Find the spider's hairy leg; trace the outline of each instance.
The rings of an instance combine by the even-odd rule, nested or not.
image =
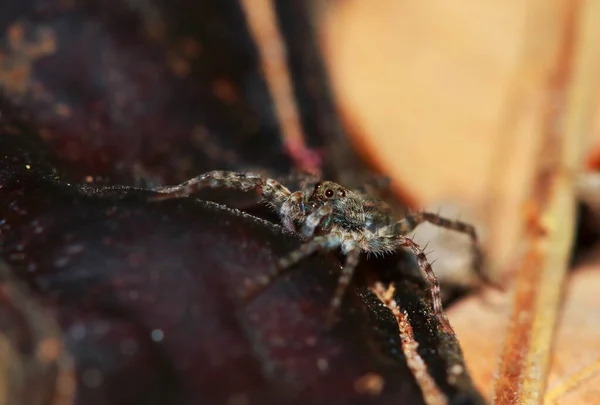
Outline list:
[[[278,261],[278,268],[283,270],[292,266],[311,255],[318,250],[323,250],[327,251],[332,250],[340,246],[342,242],[341,236],[336,233],[332,233],[326,235],[318,236],[308,241],[295,250],[291,252],[286,256],[282,258]]]
[[[421,211],[407,214],[403,219],[396,223],[395,228],[395,233],[405,235],[415,229],[419,225],[425,222],[428,222],[436,226],[446,229],[462,233],[467,234],[474,244],[478,244],[478,238],[475,228],[469,224],[461,221],[448,219],[435,213]]]
[[[224,171],[212,171],[200,175],[177,185],[171,186],[158,187],[151,190],[162,194],[152,198],[153,201],[183,197],[186,197],[201,189],[212,188],[222,188],[245,191],[257,190],[269,202],[275,205],[280,206],[290,196],[290,191],[284,186],[278,182],[272,179],[268,179],[257,173],[243,173]]]
[[[443,217],[438,214],[429,212],[416,212],[408,214],[403,220],[396,223],[394,230],[396,234],[405,235],[413,230],[422,223],[427,222],[439,227],[468,235],[471,241],[471,246],[473,254],[473,271],[483,282],[501,288],[494,284],[485,273],[483,269],[483,255],[476,231],[474,226],[463,221],[453,220]]]
[[[443,309],[439,283],[435,274],[425,254],[419,245],[411,239],[405,236],[398,236],[398,242],[401,246],[408,247],[413,252],[416,257],[418,265],[425,275],[427,280],[430,285],[432,300],[434,314],[439,320],[443,328],[449,333],[453,335],[454,333],[453,329],[449,323],[443,311]]]
[[[286,256],[278,260],[277,264],[266,274],[262,275],[257,281],[259,284],[248,293],[246,299],[251,300],[253,299],[271,284],[271,283],[294,265],[303,259],[308,257],[318,250],[332,250],[340,246],[341,242],[340,236],[334,233],[316,237],[303,244],[297,249],[291,252]]]
[[[333,208],[329,205],[325,205],[319,207],[316,211],[310,214],[306,219],[302,228],[302,235],[305,237],[311,237],[315,233],[315,229],[325,220],[327,221],[331,219]]]
[[[279,215],[283,226],[288,230],[292,232],[297,232],[296,224],[303,222],[305,217],[305,197],[304,193],[300,191],[296,191],[289,196],[281,206],[279,209]],[[275,204],[269,204],[273,206]],[[276,209],[278,207],[272,207]]]
[[[352,279],[352,277],[359,261],[361,250],[357,244],[353,243],[348,246],[343,246],[343,250],[346,255],[346,259],[331,302],[331,315],[335,315],[335,314],[341,305],[343,297]]]

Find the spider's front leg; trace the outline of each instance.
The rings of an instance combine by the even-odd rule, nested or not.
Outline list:
[[[361,250],[356,243],[351,242],[345,245],[342,245],[342,252],[346,254],[345,262],[332,299],[330,308],[332,317],[336,314],[342,302],[343,297],[351,281],[359,261]]]
[[[287,199],[290,195],[290,191],[280,183],[272,179],[268,179],[257,173],[243,173],[223,171],[211,171],[198,176],[174,186],[167,186],[154,188],[150,190],[161,194],[151,198],[151,201],[157,201],[190,196],[194,193],[200,190],[210,188],[223,188],[242,191],[248,191],[255,190],[260,194],[272,205],[280,207]]]
[[[310,240],[303,244],[297,249],[291,252],[286,256],[278,260],[276,265],[266,274],[263,275],[256,280],[259,284],[250,291],[247,296],[247,300],[252,300],[265,289],[275,280],[282,275],[294,265],[301,261],[301,260],[310,256],[318,250],[332,250],[340,246],[341,240],[337,234],[328,234],[326,235],[318,236]]]
[[[418,265],[425,275],[430,286],[432,301],[434,315],[438,318],[443,328],[449,333],[453,335],[454,331],[446,317],[443,311],[443,308],[439,283],[435,274],[424,252],[418,244],[411,239],[405,236],[398,236],[398,243],[400,246],[407,247],[411,250],[416,257]]]
[[[341,305],[343,297],[352,279],[352,277],[359,261],[361,250],[356,242],[350,240],[340,241],[340,245],[345,256],[345,262],[331,302],[330,313],[332,320]],[[312,237],[319,226],[320,229],[326,229],[332,219],[333,208],[329,205],[325,205],[320,207],[306,218],[302,231],[304,237]]]
[[[272,283],[276,278],[280,277],[283,273],[302,260],[310,256],[317,251],[329,251],[341,247],[346,256],[346,260],[331,301],[329,316],[329,322],[333,321],[335,315],[341,305],[343,297],[351,280],[359,261],[361,250],[355,242],[351,241],[343,241],[340,235],[334,233],[325,235],[318,236],[300,246],[297,250],[293,251],[283,258],[279,260],[273,271],[259,279],[260,285],[255,288],[249,293],[247,298],[250,300],[254,298]]]
[[[405,235],[413,230],[422,223],[427,222],[439,227],[468,235],[470,239],[473,256],[473,271],[483,282],[499,287],[493,283],[483,269],[483,255],[475,228],[470,224],[461,221],[448,219],[437,214],[428,212],[417,212],[409,214],[395,225],[394,233],[398,235]]]

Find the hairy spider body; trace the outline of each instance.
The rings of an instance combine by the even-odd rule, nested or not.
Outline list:
[[[253,295],[267,286],[285,270],[319,250],[333,250],[339,248],[346,258],[339,281],[332,299],[332,310],[337,310],[358,263],[361,252],[377,254],[384,254],[406,247],[413,252],[430,285],[434,312],[445,329],[452,333],[452,329],[443,313],[439,283],[424,252],[419,245],[406,235],[421,223],[428,222],[449,229],[468,234],[472,238],[474,249],[478,248],[476,233],[472,226],[462,222],[449,220],[432,213],[422,212],[411,214],[399,221],[395,220],[388,206],[384,203],[330,181],[304,182],[302,190],[292,192],[279,182],[256,173],[243,173],[220,171],[213,171],[201,175],[175,186],[161,187],[152,190],[161,193],[152,200],[161,200],[188,196],[201,189],[208,188],[226,188],[244,191],[255,191],[277,212],[284,227],[302,237],[305,241],[298,249],[279,260],[278,265],[260,280],[260,288],[254,291]],[[476,266],[479,265],[480,255],[476,255]]]

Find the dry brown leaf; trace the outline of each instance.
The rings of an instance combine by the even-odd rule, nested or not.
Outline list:
[[[541,0],[493,2],[459,1],[454,3],[380,0],[375,8],[370,1],[333,2],[324,21],[323,40],[336,91],[344,113],[358,129],[356,141],[371,159],[426,206],[442,199],[457,201],[484,231],[491,268],[499,275],[511,278],[516,273],[516,293],[498,297],[472,297],[456,305],[449,314],[461,341],[474,380],[498,403],[588,403],[596,391],[592,382],[600,365],[600,345],[594,345],[586,327],[572,333],[584,346],[589,364],[562,354],[563,335],[575,286],[568,291],[566,307],[560,307],[575,218],[573,180],[585,163],[583,152],[588,149],[600,122],[597,112],[599,52],[596,45],[600,24],[600,5],[592,1]],[[593,305],[577,307],[581,318],[593,319]],[[552,346],[554,331],[558,330],[556,345]],[[500,377],[493,393],[494,378]]]

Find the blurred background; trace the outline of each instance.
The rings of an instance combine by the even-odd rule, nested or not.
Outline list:
[[[594,166],[592,155],[600,140],[599,70],[599,9],[590,1],[440,1],[329,1],[320,11],[318,29],[338,102],[356,146],[377,166],[394,179],[396,186],[414,197],[420,207],[441,207],[441,213],[474,220],[482,234],[490,271],[509,285],[514,285],[514,274],[526,249],[525,235],[536,168],[544,157],[544,146],[550,139],[567,138],[575,156],[565,166],[567,176],[573,178]],[[593,263],[572,274],[565,306],[561,312],[547,393],[544,403],[586,403],[598,398],[600,343],[598,305],[594,297],[599,289],[598,265]],[[449,309],[474,378],[488,394],[499,362],[481,354],[500,353],[513,304],[507,296],[463,302]],[[432,255],[443,264],[446,252],[437,250]]]
[[[354,128],[355,141],[360,149],[422,204],[426,206],[452,200],[487,227],[488,240],[493,239],[493,248],[488,252],[495,268],[506,267],[512,251],[518,243],[518,230],[542,137],[540,133],[548,102],[562,102],[547,99],[546,91],[551,84],[554,63],[563,41],[565,18],[576,2],[560,1],[508,1],[496,2],[458,1],[450,5],[443,1],[378,1],[376,8],[369,1],[330,1],[322,10],[319,27],[324,53],[343,115]],[[588,75],[587,82],[577,84],[590,87],[590,98],[585,106],[590,119],[585,136],[583,159],[600,139],[596,75]]]

